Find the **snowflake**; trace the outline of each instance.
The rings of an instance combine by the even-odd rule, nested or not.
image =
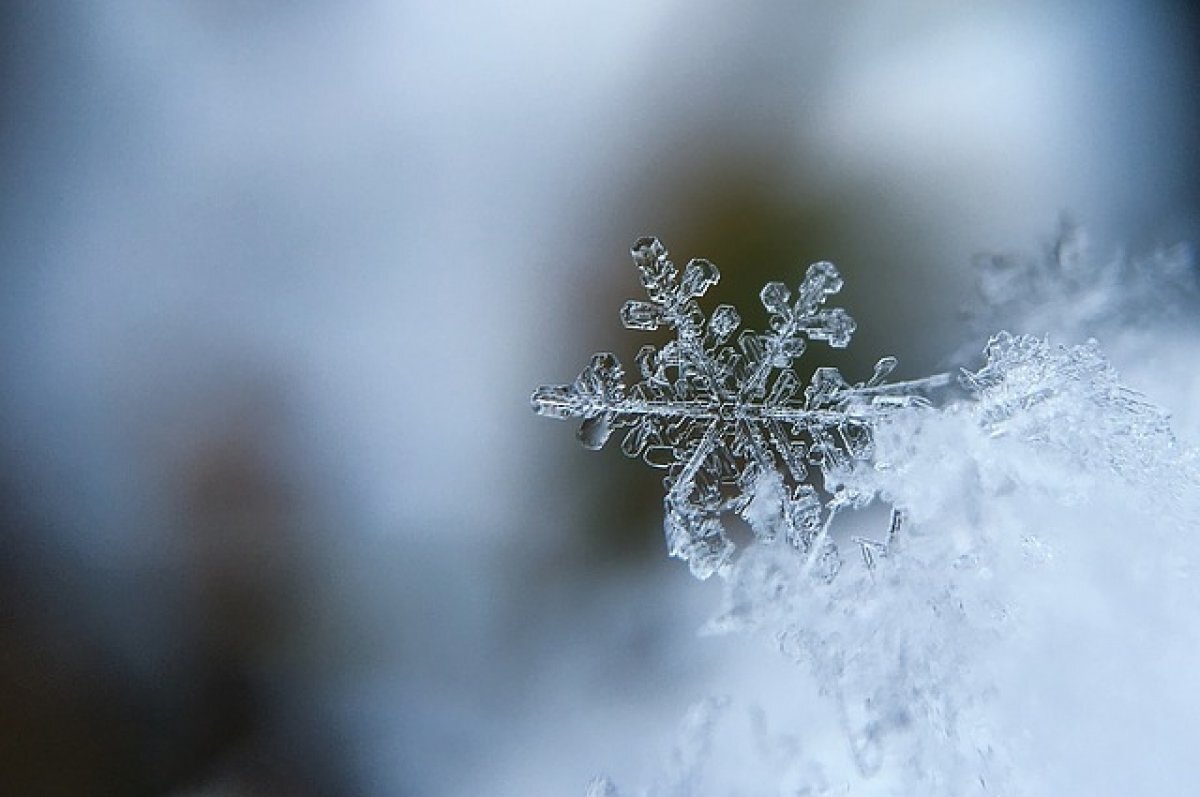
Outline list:
[[[583,419],[577,436],[586,448],[600,449],[617,429],[626,430],[621,446],[625,454],[666,470],[665,531],[670,555],[684,559],[699,579],[727,571],[735,551],[721,518],[731,512],[744,519],[760,541],[784,540],[807,554],[807,563],[831,579],[840,560],[827,531],[839,510],[863,505],[873,497],[842,488],[826,491],[825,480],[871,458],[873,425],[896,409],[927,404],[921,392],[949,383],[947,374],[906,382],[884,382],[898,362],[892,357],[880,358],[869,381],[850,384],[835,367],[816,368],[805,386],[792,367],[813,340],[845,348],[857,326],[845,309],[823,307],[844,281],[830,262],[812,264],[794,296],[784,282],[767,282],[759,296],[769,315],[768,333],[745,329],[733,339],[742,321],[734,306],[720,305],[706,318],[697,300],[719,281],[719,272],[712,262],[695,258],[680,273],[657,238],[638,239],[631,251],[649,301],[627,300],[619,314],[625,327],[639,330],[672,329],[676,337],[661,348],[643,345],[636,358],[640,381],[627,387],[622,366],[613,353],[597,353],[571,385],[542,386],[531,396],[534,410],[545,417]]]

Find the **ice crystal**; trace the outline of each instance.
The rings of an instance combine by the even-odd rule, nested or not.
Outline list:
[[[571,385],[542,386],[531,397],[536,413],[557,419],[582,419],[578,437],[587,448],[600,449],[617,430],[625,430],[621,446],[625,454],[666,470],[665,531],[670,554],[685,560],[700,579],[728,569],[735,551],[721,518],[731,512],[743,517],[760,540],[782,539],[808,555],[808,566],[831,577],[838,567],[837,553],[826,532],[836,512],[871,499],[852,490],[825,490],[829,477],[871,457],[873,424],[895,410],[926,403],[923,392],[948,383],[945,375],[907,382],[885,382],[898,362],[891,356],[879,360],[870,379],[852,384],[834,367],[815,368],[806,386],[793,368],[813,340],[844,349],[857,326],[845,309],[824,307],[844,283],[833,263],[813,263],[794,294],[783,282],[768,282],[759,297],[769,316],[768,331],[741,330],[741,315],[731,305],[718,305],[706,319],[698,301],[721,277],[715,264],[698,258],[678,270],[657,238],[638,239],[631,251],[649,300],[627,300],[619,314],[625,327],[639,330],[672,329],[676,337],[661,348],[643,345],[636,358],[640,380],[627,387],[621,365],[614,353],[597,353]]]
[[[844,347],[855,326],[845,311],[824,307],[842,282],[829,263],[812,266],[794,299],[781,283],[768,283],[761,296],[771,318],[766,333],[742,331],[734,308],[721,306],[706,318],[696,301],[719,278],[715,266],[696,260],[680,274],[656,240],[645,239],[633,251],[650,299],[626,303],[621,318],[633,329],[672,328],[676,338],[659,350],[647,345],[638,357],[641,381],[627,387],[614,355],[598,354],[573,385],[539,388],[532,400],[540,414],[582,420],[580,438],[596,448],[617,430],[625,430],[625,452],[667,469],[666,526],[672,553],[688,560],[697,575],[725,575],[725,605],[706,629],[762,634],[807,671],[832,710],[821,729],[805,714],[805,745],[789,745],[774,794],[916,794],[947,797],[974,794],[1141,793],[1143,780],[1171,793],[1175,778],[1150,755],[1110,761],[1100,768],[1089,748],[1120,751],[1142,743],[1143,726],[1166,710],[1186,729],[1200,706],[1200,693],[1175,676],[1195,661],[1196,561],[1200,561],[1200,453],[1176,439],[1165,412],[1123,385],[1096,342],[1062,346],[1042,337],[1002,332],[990,337],[982,366],[959,373],[961,391],[931,407],[926,391],[949,381],[943,376],[903,383],[885,383],[895,360],[882,359],[872,380],[850,385],[835,369],[818,368],[802,387],[794,363],[814,339]],[[893,505],[891,527],[857,541],[865,564],[840,568],[828,524],[842,508],[861,505],[875,496]],[[711,766],[712,756],[675,754],[649,795],[708,792],[711,777],[766,777],[760,764]],[[746,520],[759,540],[735,558],[720,520],[731,512]],[[1191,747],[1166,723],[1154,743],[1185,766]],[[1124,296],[1125,317],[1158,288],[1122,293],[1133,278],[1123,270],[1106,296]],[[1031,294],[1071,283],[1076,297],[1089,295],[1085,278],[1065,282],[1057,272]],[[845,761],[819,741],[831,731],[847,743]],[[721,723],[695,723],[706,746]],[[615,795],[614,784],[600,778],[588,794]],[[1080,262],[1064,250],[1056,256],[1060,272]],[[1090,717],[1086,730],[1067,726],[1082,710]],[[727,756],[732,746],[719,737],[711,744]],[[1130,640],[1153,641],[1155,656]]]
[[[1156,463],[1170,463],[1176,445],[1167,414],[1134,391],[1120,384],[1117,374],[1100,351],[1095,339],[1078,346],[1055,346],[1046,339],[1003,332],[993,336],[986,349],[987,363],[977,372],[964,371],[962,381],[975,397],[975,414],[981,424],[993,436],[1014,435],[1066,456],[1082,471],[1107,467],[1127,480],[1168,485],[1170,476],[1155,469]]]

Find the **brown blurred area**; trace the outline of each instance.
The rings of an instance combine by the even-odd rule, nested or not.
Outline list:
[[[186,444],[153,453],[167,488],[165,514],[152,563],[134,573],[99,574],[100,591],[83,586],[90,563],[49,551],[52,535],[9,466],[2,502],[5,556],[0,561],[0,598],[4,607],[0,646],[0,793],[30,795],[311,795],[356,794],[338,762],[338,740],[316,727],[312,744],[297,745],[281,714],[278,679],[308,642],[304,633],[312,615],[304,592],[311,587],[311,562],[304,543],[321,512],[280,462],[282,400],[266,386],[236,384],[212,427],[195,430]],[[148,621],[146,628],[113,632],[107,625],[114,612],[131,624]],[[130,635],[154,652],[130,651],[120,637]],[[91,601],[112,601],[112,606],[87,606]]]

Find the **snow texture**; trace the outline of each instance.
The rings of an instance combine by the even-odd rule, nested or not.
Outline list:
[[[870,381],[851,386],[835,371],[819,368],[802,394],[791,365],[811,339],[845,346],[854,323],[842,311],[821,309],[842,282],[828,263],[812,266],[793,303],[779,282],[764,288],[763,303],[772,314],[769,334],[743,332],[736,347],[725,344],[738,323],[733,309],[718,308],[706,324],[694,300],[716,281],[716,269],[700,260],[679,279],[658,242],[646,238],[633,251],[652,302],[628,303],[621,317],[637,329],[669,324],[678,338],[662,350],[642,349],[643,381],[626,391],[613,355],[598,354],[574,385],[538,389],[533,406],[545,416],[582,418],[581,440],[596,447],[616,428],[629,427],[624,450],[668,469],[666,509],[670,549],[702,577],[717,572],[725,578],[725,605],[706,630],[760,635],[797,663],[834,707],[833,729],[794,713],[772,721],[792,735],[760,739],[758,759],[737,761],[723,724],[732,707],[711,701],[693,707],[661,777],[642,794],[940,795],[1191,794],[1196,716],[1200,716],[1200,624],[1194,619],[1200,588],[1193,571],[1200,554],[1200,456],[1174,436],[1166,413],[1122,383],[1095,341],[1065,346],[1037,336],[998,333],[987,343],[983,366],[959,373],[961,392],[934,405],[925,396],[947,378],[886,384],[893,362],[885,358]],[[886,535],[854,536],[856,513],[846,513],[832,532],[829,523],[842,509],[863,507],[875,499],[893,508]],[[735,558],[718,522],[726,511],[736,511],[756,530],[755,540]],[[861,560],[837,564],[835,538],[856,542]],[[597,779],[588,794],[621,794],[608,779]],[[833,734],[844,740],[844,761],[823,744]]]
[[[665,532],[670,554],[685,560],[699,579],[729,571],[735,549],[720,518],[734,512],[749,523],[757,539],[768,541],[779,537],[808,556],[808,565],[831,579],[839,567],[839,554],[827,531],[835,514],[870,499],[850,490],[827,491],[814,475],[828,477],[871,457],[872,426],[893,411],[927,403],[922,394],[949,382],[945,375],[912,382],[886,382],[897,363],[891,356],[879,360],[869,381],[850,384],[835,367],[817,368],[805,386],[792,367],[814,340],[840,349],[848,345],[857,325],[844,309],[823,306],[844,284],[836,268],[826,261],[812,264],[795,294],[782,282],[768,282],[759,296],[770,316],[767,333],[745,329],[733,339],[742,319],[734,307],[720,304],[707,319],[697,302],[721,277],[715,264],[695,258],[680,272],[657,238],[637,240],[631,252],[649,301],[629,300],[619,311],[624,326],[637,330],[673,329],[676,338],[660,348],[645,344],[636,357],[641,380],[626,387],[622,365],[612,353],[597,353],[571,385],[543,386],[532,395],[532,407],[541,415],[561,419],[582,418],[578,438],[587,448],[600,449],[614,432],[626,428],[621,450],[666,471]]]
[[[1190,245],[1180,243],[1134,257],[1119,252],[1106,256],[1098,255],[1086,231],[1068,218],[1062,218],[1057,231],[1040,256],[1012,253],[979,255],[974,261],[979,304],[972,313],[976,329],[986,336],[1000,326],[1015,332],[1039,335],[1054,333],[1077,339],[1110,336],[1130,327],[1193,320],[1200,309],[1200,277]]]

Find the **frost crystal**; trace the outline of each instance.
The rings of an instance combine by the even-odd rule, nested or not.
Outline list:
[[[640,381],[627,387],[622,366],[613,353],[597,353],[571,385],[543,386],[532,395],[533,410],[546,417],[583,419],[577,436],[586,447],[599,450],[616,430],[626,430],[621,445],[625,454],[666,470],[665,531],[670,554],[685,560],[697,578],[728,571],[734,551],[721,517],[735,512],[765,541],[780,538],[808,555],[808,564],[831,577],[838,567],[837,552],[827,534],[830,521],[843,508],[861,505],[872,498],[849,489],[825,490],[830,477],[871,458],[873,425],[894,410],[926,404],[921,392],[948,383],[945,374],[911,382],[884,382],[896,365],[895,357],[880,358],[869,381],[850,384],[835,367],[816,368],[806,386],[792,367],[814,340],[846,348],[857,325],[845,310],[823,306],[844,284],[835,266],[825,261],[811,265],[794,295],[783,282],[766,283],[759,296],[770,317],[766,333],[746,329],[734,337],[742,319],[734,307],[721,304],[706,318],[697,301],[720,279],[713,263],[696,258],[679,271],[658,239],[642,238],[631,250],[649,301],[628,300],[619,313],[625,327],[639,330],[672,329],[676,337],[661,348],[643,345],[636,358]]]
[[[1070,457],[1080,467],[1106,466],[1129,481],[1168,484],[1168,475],[1154,470],[1154,463],[1169,462],[1176,445],[1167,414],[1119,382],[1117,374],[1101,353],[1095,339],[1082,346],[1052,346],[1047,339],[1001,333],[993,336],[986,349],[987,363],[979,372],[964,371],[962,381],[976,399],[975,412],[982,426],[993,436],[1015,436]]]

